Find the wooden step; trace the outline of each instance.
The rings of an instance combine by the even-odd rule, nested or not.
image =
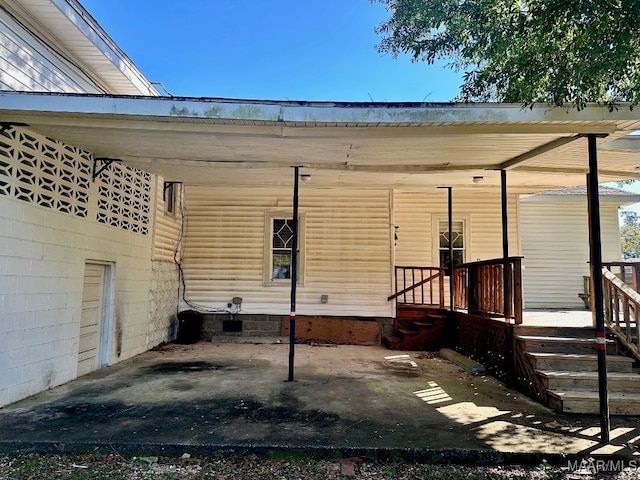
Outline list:
[[[396,309],[396,318],[399,320],[408,320],[419,321],[430,315],[437,316],[447,316],[446,311],[436,307],[419,305],[403,305],[399,304]]]
[[[599,395],[597,391],[572,390],[564,391],[552,391],[548,391],[549,399],[549,406],[558,412],[588,414],[595,414],[599,413],[600,409]],[[640,408],[640,393],[617,393],[616,392],[608,394],[609,404],[609,412],[613,415],[638,415]]]
[[[595,338],[550,336],[532,335],[522,335],[519,334],[515,337],[525,343],[525,351],[555,353],[596,353],[596,345]],[[616,341],[608,339],[606,341],[610,353],[615,353],[615,349]]]
[[[427,321],[416,321],[411,324],[415,326],[419,329],[422,328],[433,328],[435,325],[435,323]]]
[[[537,326],[518,325],[514,327],[514,335],[537,336],[546,336],[554,337],[552,336],[575,338],[595,338],[595,329],[591,327],[559,327]]]
[[[397,331],[397,336],[401,338],[401,339],[405,339],[405,338],[417,335],[419,332],[416,330],[403,328],[399,328]]]
[[[393,348],[398,346],[402,343],[402,339],[396,336],[392,335],[385,335],[383,338],[383,342],[388,348],[392,349],[396,349],[398,348]]]
[[[536,369],[546,371],[562,370],[563,371],[597,371],[597,354],[566,354],[542,352],[526,352],[526,356],[533,360]],[[628,357],[612,355],[607,355],[607,372],[615,372],[632,373],[633,359]]]
[[[541,379],[545,387],[549,390],[559,391],[566,390],[585,390],[598,391],[598,372],[554,371],[543,371],[537,370],[536,372]],[[626,392],[631,393],[640,392],[640,375],[635,373],[607,372],[607,379],[608,388],[610,392]]]

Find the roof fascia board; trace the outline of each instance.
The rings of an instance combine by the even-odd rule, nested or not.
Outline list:
[[[156,88],[146,78],[142,73],[122,50],[117,45],[77,0],[50,0],[74,25],[79,30],[100,50],[129,81],[136,86],[141,93],[158,96],[160,95]]]
[[[2,109],[20,112],[39,112],[77,114],[113,114],[117,115],[169,117],[188,119],[229,119],[255,121],[322,123],[346,123],[355,126],[384,123],[394,125],[435,123],[442,125],[475,124],[531,124],[542,122],[563,125],[562,129],[577,132],[583,130],[586,123],[592,123],[589,128],[591,134],[608,134],[616,130],[617,122],[640,121],[640,117],[637,112],[624,110],[609,112],[604,107],[590,106],[580,110],[553,109],[538,107],[524,109],[513,104],[429,104],[422,106],[398,104],[346,104],[327,102],[282,102],[216,99],[197,99],[177,97],[150,97],[27,93],[23,92],[1,92]]]
[[[108,62],[111,66],[121,74],[123,79],[143,95],[157,96],[161,95],[153,85],[82,6],[77,0],[50,0],[45,17],[41,10],[42,5],[31,0],[16,0],[14,5],[10,6],[10,11],[36,33],[69,56],[73,57],[75,61],[81,63],[84,69],[90,70],[93,81],[106,91],[110,91],[104,80],[91,68],[91,64],[95,62],[95,57],[85,58],[83,52],[66,43],[63,35],[57,34],[46,25],[54,18],[65,21],[69,29],[73,29],[102,54],[104,62]]]

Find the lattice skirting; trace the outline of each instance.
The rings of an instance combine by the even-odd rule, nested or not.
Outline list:
[[[483,317],[475,316],[456,312],[455,316],[457,325],[457,349],[460,353],[485,365],[491,374],[502,380],[507,380],[511,370],[510,352],[512,336],[509,332],[511,326],[503,322]]]

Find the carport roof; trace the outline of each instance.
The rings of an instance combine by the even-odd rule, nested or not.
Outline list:
[[[640,114],[626,105],[612,111],[602,106],[590,105],[581,111],[543,106],[527,108],[512,104],[407,103],[362,103],[246,100],[201,98],[87,95],[1,92],[0,97],[0,117],[4,123],[25,124],[25,128],[85,149],[102,158],[116,158],[132,166],[190,185],[261,186],[292,185],[291,166],[302,166],[305,173],[311,174],[313,186],[324,187],[423,189],[441,185],[473,188],[473,176],[484,176],[483,186],[499,187],[499,169],[508,169],[509,187],[523,193],[584,184],[588,166],[586,134],[598,134],[600,147],[640,128]],[[604,182],[628,178],[640,178],[640,159],[636,151],[599,148],[600,180]]]

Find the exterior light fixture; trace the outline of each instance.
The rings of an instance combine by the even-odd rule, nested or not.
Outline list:
[[[484,177],[482,176],[473,176],[473,183],[479,184],[484,182]]]
[[[300,176],[301,180],[305,183],[310,181],[311,175],[307,174],[303,174],[301,175]]]

